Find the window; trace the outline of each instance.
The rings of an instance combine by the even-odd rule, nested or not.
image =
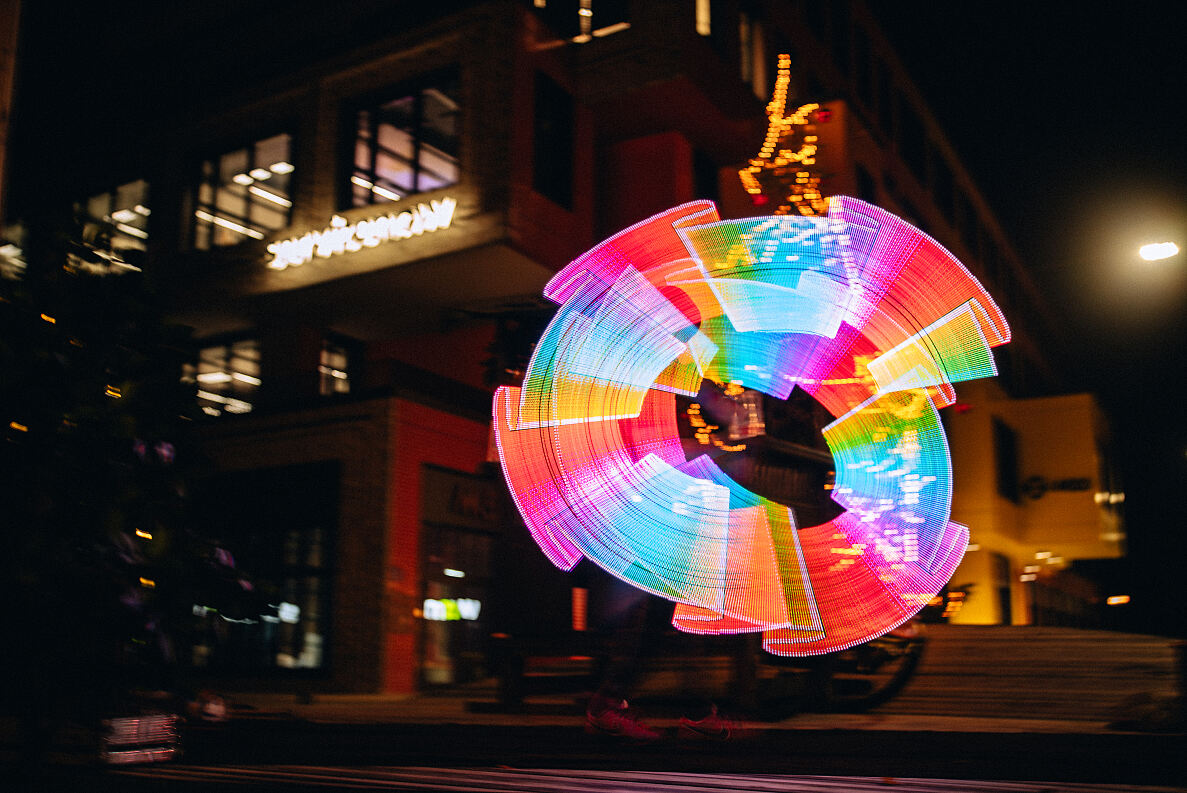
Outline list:
[[[350,392],[349,366],[349,352],[347,346],[325,338],[322,345],[319,362],[319,393],[324,396],[339,394],[345,394]]]
[[[425,465],[421,470],[421,497],[423,585],[421,651],[422,681],[427,684],[464,683],[483,678],[488,640],[492,630],[491,613],[499,613],[499,630],[506,630],[508,619],[516,620],[512,604],[524,602],[500,597],[504,610],[491,609],[491,601],[498,593],[492,586],[492,565],[498,560],[498,530],[502,496],[494,479]]]
[[[761,21],[742,11],[739,15],[739,44],[740,74],[743,81],[748,83],[757,97],[765,101],[770,95],[770,86],[768,86],[764,27]]]
[[[193,605],[192,658],[195,666],[215,673],[244,674],[306,674],[328,669],[334,540],[338,524],[341,466],[336,460],[280,467],[222,473],[198,484],[195,499],[195,519],[221,541],[211,565],[230,582],[249,581],[250,589],[237,585],[210,588]]]
[[[545,74],[537,72],[535,82],[534,134],[533,145],[533,189],[567,209],[572,208],[573,190],[574,107],[572,97],[565,89]]]
[[[148,237],[148,185],[143,179],[120,185],[111,190],[90,197],[78,209],[84,212],[88,221],[108,225],[111,230],[111,246],[114,251],[145,250]]]
[[[294,167],[291,163],[291,135],[279,134],[256,142],[249,146],[230,151],[202,163],[196,203],[194,246],[201,250],[238,244],[250,239],[263,239],[267,232],[282,229],[289,225],[291,213],[291,184]]]
[[[261,384],[259,342],[254,339],[246,339],[203,348],[200,352],[197,364],[186,365],[182,381],[196,383],[199,403],[205,414],[216,416],[226,413],[238,414],[250,412],[253,408],[253,399]]]
[[[437,189],[459,183],[459,80],[454,73],[420,81],[398,91],[381,103],[359,108],[354,114],[355,135],[350,182],[350,205],[356,207],[397,201],[408,195]]]
[[[711,0],[695,0],[695,23],[696,31],[699,35],[709,37],[712,33],[712,5]]]

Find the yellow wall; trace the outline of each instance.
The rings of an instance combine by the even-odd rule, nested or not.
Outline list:
[[[952,519],[970,527],[970,549],[952,579],[953,588],[972,583],[972,592],[952,621],[967,624],[1004,623],[993,554],[1002,554],[1009,562],[1008,580],[1011,594],[1010,621],[1018,625],[1032,622],[1024,575],[1045,575],[1067,566],[1075,559],[1120,557],[1124,552],[1124,537],[1118,508],[1108,502],[1120,498],[1102,478],[1101,446],[1108,434],[1103,417],[1091,394],[1079,394],[1022,400],[1009,399],[992,380],[957,384],[958,404],[943,410],[953,467]],[[1049,484],[1065,480],[1087,479],[1083,490],[1049,490],[1038,497],[1023,493],[1016,504],[998,493],[993,428],[995,417],[1016,432],[1019,482],[1038,476]]]

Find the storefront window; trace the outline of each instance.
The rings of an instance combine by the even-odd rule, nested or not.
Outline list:
[[[485,657],[485,640],[488,632],[482,609],[488,600],[492,540],[491,535],[455,527],[426,526],[427,553],[425,575],[425,599],[422,607],[424,622],[424,642],[423,677],[426,685],[469,682],[481,676]]]
[[[194,246],[201,250],[238,244],[250,239],[263,239],[267,232],[286,228],[290,222],[292,202],[291,185],[294,167],[291,163],[291,135],[279,134],[256,142],[252,145],[227,152],[203,162],[196,198]]]
[[[331,604],[332,541],[337,523],[340,466],[333,461],[222,474],[200,487],[196,512],[208,535],[218,538],[220,544],[211,560],[211,581],[194,604],[192,665],[219,672],[255,674],[272,670],[322,670],[328,666]]]
[[[260,388],[260,355],[258,339],[243,339],[200,349],[197,363],[186,365],[182,377],[184,382],[196,384],[199,403],[206,415],[217,416],[226,413],[238,414],[252,411],[255,393]]]
[[[407,195],[429,191],[455,184],[459,182],[459,83],[456,73],[416,82],[381,102],[360,108],[354,115],[355,137],[350,185],[350,205],[357,207],[397,201]]]
[[[424,597],[420,610],[422,621],[422,683],[430,685],[470,682],[483,676],[490,625],[492,551],[499,522],[500,499],[495,480],[425,465],[422,496]]]
[[[132,250],[142,251],[146,249],[150,211],[148,207],[148,183],[142,179],[117,186],[108,191],[93,195],[78,207],[90,222],[107,226],[111,235],[111,247],[116,252]]]

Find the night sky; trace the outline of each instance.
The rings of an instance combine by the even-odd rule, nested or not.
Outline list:
[[[871,4],[885,31],[1027,266],[1043,285],[1054,313],[1070,332],[1046,344],[1069,389],[1097,392],[1113,423],[1124,478],[1130,554],[1128,568],[1137,628],[1185,630],[1181,566],[1187,554],[1187,421],[1183,406],[1187,366],[1187,252],[1162,262],[1144,263],[1135,253],[1141,243],[1170,240],[1187,250],[1187,149],[1182,138],[1187,110],[1183,35],[1187,28],[1187,5],[1140,2],[1104,7],[1109,13],[1091,13],[1086,5],[1069,3],[977,2],[947,3],[896,0]]]

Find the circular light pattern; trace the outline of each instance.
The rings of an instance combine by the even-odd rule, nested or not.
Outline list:
[[[570,570],[583,556],[636,587],[675,601],[673,625],[687,632],[716,634],[762,631],[764,648],[778,655],[808,655],[835,651],[879,636],[912,616],[946,584],[967,547],[968,529],[950,521],[951,464],[937,409],[954,401],[954,382],[997,374],[990,349],[1009,340],[1009,327],[988,294],[955,257],[918,229],[873,205],[841,196],[830,200],[827,217],[773,216],[721,221],[711,201],[692,202],[663,212],[606,240],[558,272],[544,291],[560,308],[538,343],[521,387],[502,387],[494,396],[494,432],[509,489],[534,539],[556,566]],[[696,395],[704,378],[786,398],[798,385],[836,417],[823,431],[837,468],[833,499],[846,511],[821,525],[800,526],[792,509],[742,488],[705,455],[686,457],[676,424],[676,394]]]

